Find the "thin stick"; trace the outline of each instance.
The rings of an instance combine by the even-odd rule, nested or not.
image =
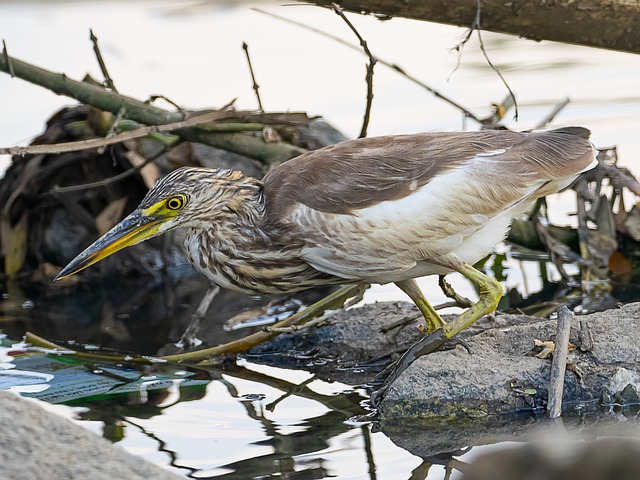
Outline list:
[[[481,0],[476,0],[476,15],[472,29],[475,25],[481,51],[488,64],[491,68],[498,76],[508,91],[513,101],[514,109],[515,110],[514,119],[518,120],[519,113],[517,101],[514,93],[500,71],[494,65],[487,54],[481,33]]]
[[[73,355],[74,357],[96,361],[105,361],[119,363],[150,364],[159,362],[164,363],[167,362],[160,357],[142,356],[136,356],[127,354],[86,352],[74,350],[62,347],[39,336],[30,332],[26,332],[25,337],[26,342],[38,347],[49,349],[48,354],[55,355]]]
[[[481,51],[484,57],[488,64],[491,68],[498,76],[508,91],[513,101],[514,108],[515,112],[514,116],[514,120],[518,121],[519,113],[519,109],[516,98],[514,93],[511,89],[508,83],[498,68],[494,66],[489,57],[486,51],[484,43],[482,39],[481,32],[478,27],[477,33]],[[478,6],[480,1],[478,0]]]
[[[93,49],[100,67],[104,80],[104,84],[110,89],[115,92],[118,92],[111,77],[108,71],[100,50],[98,43],[98,38],[94,33],[92,29],[90,29],[90,39],[93,45]]]
[[[473,20],[463,39],[452,49],[458,51],[458,57],[456,65],[452,72],[449,74],[449,78],[458,69],[461,63],[463,48],[469,41],[474,31],[477,31],[478,38],[481,51],[491,69],[497,74],[507,89],[512,100],[515,110],[514,119],[518,120],[518,107],[515,95],[508,84],[500,71],[492,63],[486,51],[481,34],[481,0],[476,0],[476,12]],[[479,120],[479,122],[485,124],[486,122]]]
[[[28,146],[6,147],[0,148],[0,154],[17,155],[23,156],[33,154],[57,154],[107,146],[138,138],[144,137],[153,133],[166,132],[194,126],[215,121],[219,119],[221,115],[220,111],[216,111],[194,116],[188,119],[172,123],[143,127],[132,131],[124,132],[109,138],[100,138],[71,142],[48,145],[34,145]]]
[[[569,344],[569,339],[572,319],[573,315],[566,306],[562,306],[558,311],[558,319],[555,346],[553,357],[550,382],[548,392],[548,402],[547,413],[550,418],[556,418],[561,416],[562,402],[565,375]]]
[[[458,70],[461,64],[462,56],[464,47],[469,41],[475,29],[478,28],[480,20],[480,13],[479,2],[476,9],[475,16],[464,37],[456,46],[451,49],[457,51],[457,60],[456,65],[449,75],[447,80],[449,80],[454,73]]]
[[[256,79],[252,65],[247,43],[243,41],[242,47],[245,53],[250,72],[251,77],[253,85],[253,89],[255,92],[260,111],[264,112],[259,91],[259,86],[256,81]]]
[[[441,93],[437,90],[427,85],[415,77],[407,73],[403,68],[396,64],[377,57],[378,63],[392,69],[404,77],[411,82],[419,86],[450,105],[459,110],[464,114],[465,118],[470,118],[479,123],[482,123],[481,119],[475,115],[470,111],[458,103]],[[363,53],[361,48],[346,41],[338,37],[316,28],[294,20],[269,12],[256,8],[251,9],[262,14],[307,30],[330,39],[353,50]]]
[[[554,107],[533,129],[540,129],[545,127],[554,120],[557,115],[571,102],[568,96],[566,98],[557,103]]]
[[[122,120],[125,116],[126,112],[126,108],[123,106],[117,114],[109,129],[105,138],[113,138],[116,134],[116,130],[118,125]],[[97,153],[98,155],[102,155],[106,149],[106,145],[98,148]]]
[[[164,95],[160,94],[153,94],[155,95],[150,95],[148,100],[144,103],[148,103],[150,104],[160,99],[164,100],[168,103],[173,106],[182,114],[184,120],[188,115],[182,107]]]
[[[179,348],[192,347],[199,331],[202,323],[211,304],[220,291],[220,287],[212,283],[208,288],[205,294],[198,305],[195,311],[192,315],[189,323],[178,342],[174,345]]]
[[[195,363],[200,362],[206,363],[207,359],[218,356],[225,355],[232,355],[246,351],[252,347],[272,338],[278,335],[276,332],[259,331],[237,340],[218,346],[186,353],[161,357],[164,360],[169,361]],[[357,294],[362,288],[361,284],[342,287],[328,296],[291,316],[273,325],[273,328],[277,329],[293,325],[304,323],[322,314],[327,310],[341,308],[345,301]]]
[[[40,198],[48,196],[76,192],[84,190],[103,187],[122,180],[138,172],[148,165],[156,160],[162,155],[172,148],[183,142],[185,140],[180,140],[176,142],[166,146],[154,155],[146,159],[140,164],[114,176],[99,181],[83,184],[66,187],[54,187],[51,191],[41,194]]]
[[[366,77],[367,91],[365,112],[359,138],[366,137],[368,126],[370,119],[370,115],[373,97],[373,76],[375,64],[377,63],[377,58],[373,56],[366,42],[354,26],[348,19],[340,6],[333,2],[331,6],[336,14],[342,18],[358,39],[363,50],[369,59],[369,62],[367,66]]]

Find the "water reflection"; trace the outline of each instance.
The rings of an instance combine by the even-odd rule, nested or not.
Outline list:
[[[114,442],[125,442],[133,430],[153,441],[158,451],[167,454],[171,466],[194,478],[270,478],[295,473],[297,478],[325,478],[329,473],[322,465],[326,461],[320,453],[330,448],[332,440],[354,428],[345,421],[350,417],[367,413],[360,403],[365,399],[363,392],[337,395],[333,393],[319,393],[308,386],[315,378],[310,378],[298,384],[237,365],[228,365],[223,369],[211,368],[207,369],[211,381],[217,382],[242,410],[246,418],[258,424],[265,438],[253,444],[268,448],[269,453],[243,458],[241,460],[215,465],[215,473],[210,475],[206,473],[211,468],[199,468],[192,465],[185,459],[190,457],[187,445],[181,444],[176,448],[146,424],[155,417],[164,415],[179,403],[200,401],[206,396],[206,384],[191,387],[149,392],[144,398],[137,393],[103,399],[73,401],[72,405],[87,408],[78,416],[83,420],[100,422],[103,426],[103,436]],[[322,407],[320,415],[296,419],[289,427],[271,418],[278,409],[282,409],[285,418],[289,416],[287,406],[278,406],[288,398],[293,400],[306,399]],[[265,386],[271,387],[269,396],[254,395],[260,400],[247,401],[247,395],[243,395],[237,383],[248,384],[256,391],[265,391]],[[224,436],[212,430],[210,438],[225,442]],[[196,403],[191,409],[196,415],[199,408]]]

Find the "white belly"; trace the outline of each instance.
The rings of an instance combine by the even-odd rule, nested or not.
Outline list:
[[[294,213],[292,221],[297,222],[310,239],[308,246],[302,250],[302,256],[310,265],[321,271],[352,280],[362,280],[373,283],[383,283],[433,274],[444,274],[451,271],[435,264],[444,255],[452,256],[468,264],[473,264],[491,252],[496,245],[504,239],[513,218],[522,215],[537,197],[536,192],[546,182],[515,177],[489,181],[477,173],[471,165],[444,174],[402,199],[387,201],[357,211],[352,215],[331,214],[317,211],[303,205]]]

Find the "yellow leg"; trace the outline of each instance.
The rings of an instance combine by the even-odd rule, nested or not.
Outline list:
[[[446,324],[433,307],[427,301],[414,279],[395,282],[396,285],[409,296],[419,309],[425,318],[426,329],[426,333],[430,333],[440,328],[444,328]]]
[[[414,280],[396,282],[396,285],[408,294],[420,309],[424,316],[429,329],[436,325],[440,328],[421,339],[408,349],[389,370],[383,385],[371,397],[372,405],[377,406],[392,384],[413,361],[420,357],[431,353],[437,350],[447,343],[447,341],[480,318],[496,309],[503,292],[502,286],[494,279],[453,257],[441,258],[440,265],[459,272],[480,288],[479,299],[453,321],[446,324],[428,303],[418,288]]]
[[[444,334],[449,339],[471,325],[481,317],[496,310],[498,303],[504,292],[502,286],[494,279],[486,275],[467,264],[462,263],[455,266],[455,270],[463,275],[473,283],[479,287],[479,300],[456,318],[455,320],[444,325],[443,330]]]

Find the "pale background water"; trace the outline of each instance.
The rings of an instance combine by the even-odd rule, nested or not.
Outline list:
[[[86,73],[101,78],[89,39],[89,27],[97,34],[108,67],[119,92],[142,99],[159,93],[188,108],[220,107],[237,97],[237,108],[257,108],[242,44],[248,42],[265,110],[303,111],[323,117],[351,138],[359,133],[365,101],[365,57],[326,38],[253,11],[253,6],[302,22],[356,43],[346,25],[332,11],[305,5],[286,6],[271,2],[92,1],[88,2],[50,2],[0,1],[0,35],[7,43],[9,53],[19,59],[80,79]],[[504,73],[520,104],[520,120],[514,123],[511,111],[506,122],[511,129],[531,129],[559,101],[568,95],[572,101],[551,126],[580,124],[591,129],[596,146],[618,145],[621,163],[636,171],[640,146],[640,95],[638,91],[640,56],[548,42],[537,43],[509,36],[485,33],[484,38],[491,59]],[[398,65],[482,117],[491,114],[491,103],[503,100],[507,91],[482,58],[475,35],[465,48],[460,67],[454,74],[458,54],[451,51],[466,29],[401,19],[382,22],[370,17],[349,15],[374,54]],[[147,422],[138,420],[180,454],[180,462],[217,474],[217,465],[266,453],[271,448],[253,444],[266,434],[219,382],[212,382],[205,399],[173,406]],[[377,65],[374,79],[375,97],[368,135],[378,135],[462,129],[461,113],[383,65]],[[3,74],[0,78],[0,147],[24,144],[42,131],[46,118],[72,101]],[[321,452],[330,471],[342,478],[369,478],[359,428],[334,438],[329,452]],[[420,460],[392,444],[382,433],[374,433],[371,440],[379,478],[406,478]],[[270,417],[283,429],[293,429],[299,420],[315,416],[327,407],[293,396]],[[165,466],[167,459],[152,439],[129,427],[121,446]],[[280,395],[262,384],[233,380],[240,393],[265,393],[267,403]],[[377,286],[368,291],[365,301],[405,299],[394,287]],[[434,303],[444,300],[431,278],[420,281]],[[283,371],[278,374],[291,381],[303,381],[307,373]],[[507,282],[508,286],[524,284],[515,268]],[[454,278],[454,285],[464,294],[472,295],[466,282]],[[318,383],[316,387],[340,391],[347,386]],[[533,291],[540,285],[534,273],[526,284]],[[442,478],[442,468],[432,468],[429,478]],[[0,173],[10,159],[0,156]],[[570,196],[563,199],[565,213],[571,202]],[[102,425],[96,421],[91,428],[99,431]],[[466,122],[469,129],[478,128],[472,121]]]

